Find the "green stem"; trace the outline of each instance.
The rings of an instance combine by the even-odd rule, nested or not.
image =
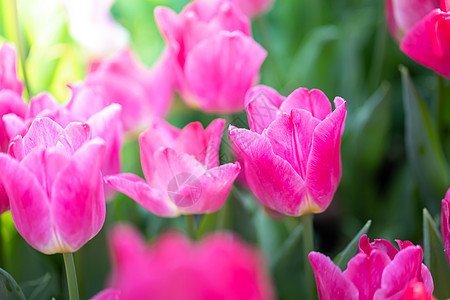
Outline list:
[[[64,260],[67,279],[69,295],[69,299],[72,300],[79,300],[79,294],[76,274],[74,261],[73,257],[73,253],[69,252],[67,253],[63,253],[63,256]]]
[[[187,232],[191,240],[195,240],[195,235],[194,220],[194,216],[192,215],[185,215],[186,224],[187,230]]]
[[[303,227],[304,265],[304,279],[306,291],[306,295],[307,295],[306,299],[314,299],[315,286],[314,281],[314,275],[309,260],[308,256],[310,252],[314,250],[313,225],[313,214],[302,215],[301,220]]]
[[[23,74],[25,87],[27,91],[29,99],[32,95],[27,76],[25,64],[25,53],[19,24],[18,9],[17,0],[11,0],[12,2],[12,11],[16,36],[17,49],[19,58],[21,62],[21,66]]]

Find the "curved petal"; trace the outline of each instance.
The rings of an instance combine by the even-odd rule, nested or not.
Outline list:
[[[423,65],[448,78],[450,78],[450,12],[444,12],[439,9],[435,9],[427,15],[409,31],[400,44],[400,49],[406,54],[414,60]]]
[[[441,223],[441,227],[442,237],[444,242],[447,258],[450,265],[450,189],[449,189],[446,194],[445,198],[442,201]]]
[[[313,117],[323,121],[331,112],[331,105],[329,100],[325,94],[321,91],[316,89],[309,90],[305,88],[299,88],[291,93],[280,106],[280,111],[283,112],[290,113],[294,109],[303,109],[311,113]]]
[[[35,96],[30,99],[29,108],[26,114],[27,119],[31,118],[32,119],[42,115],[41,114],[45,111],[52,111],[56,110],[61,109],[63,108],[61,104],[58,103],[54,97],[50,94],[46,92],[43,92]]]
[[[315,276],[318,293],[321,300],[355,300],[359,299],[359,294],[358,290],[349,279],[346,278],[338,267],[334,265],[330,258],[318,252],[311,252],[308,256]]]
[[[199,43],[188,53],[184,70],[187,82],[190,90],[194,96],[199,107],[203,110],[210,113],[215,112],[233,112],[238,111],[244,108],[245,93],[249,89],[256,79],[261,65],[267,54],[265,50],[251,38],[238,31],[230,32],[222,31],[219,35],[206,39]]]
[[[364,253],[365,253],[370,256],[371,251],[375,249],[379,249],[385,252],[389,257],[392,260],[399,251],[388,241],[383,239],[376,239],[372,242],[370,242],[370,241],[366,234],[365,234],[361,236],[359,243],[359,252]]]
[[[120,290],[116,289],[105,289],[94,296],[89,300],[121,300],[121,294]]]
[[[252,131],[261,134],[280,114],[279,108],[286,97],[279,95],[277,91],[269,86],[259,85],[248,90],[245,97],[245,107],[248,119],[249,126]]]
[[[55,227],[58,233],[61,238],[61,242],[64,248],[57,252],[75,252],[99,232],[105,220],[105,203],[102,178],[100,170],[102,165],[105,148],[103,141],[97,138],[83,145],[70,159],[70,161],[59,173],[55,179],[52,188],[52,213],[54,217]]]
[[[120,174],[108,176],[104,179],[107,185],[122,193],[123,193],[134,200],[146,209],[152,213],[164,217],[175,217],[179,214],[174,204],[168,200],[164,192],[151,187],[141,178],[133,174]]]
[[[44,117],[33,120],[33,121],[28,131],[23,138],[23,146],[25,155],[31,152],[34,148],[39,147],[47,148],[54,147],[61,141],[61,137],[65,135],[65,131],[59,124],[48,118]]]
[[[219,166],[219,154],[220,146],[222,139],[224,127],[226,120],[218,118],[212,121],[208,127],[205,130],[206,152],[204,163],[207,169],[211,169],[211,168]]]
[[[21,136],[25,135],[27,131],[27,127],[25,121],[20,117],[13,113],[11,113],[3,115],[2,119],[6,135],[6,136],[9,140],[17,136],[17,135],[21,135]],[[1,124],[0,127],[2,126]],[[8,148],[7,146],[6,149]]]
[[[27,168],[23,166],[16,160],[6,154],[0,153],[0,181],[3,185],[10,200],[11,212],[16,228],[23,238],[34,248],[44,253],[48,254],[53,253],[56,243],[53,227],[52,217],[50,211],[50,203],[45,191],[36,178]]]
[[[408,247],[397,254],[388,266],[383,271],[381,283],[381,288],[375,292],[373,300],[384,299],[400,299],[407,285],[411,280],[416,279],[418,273],[419,275],[422,264],[422,249],[418,246],[414,246],[412,247]]]
[[[235,2],[237,2],[241,9],[247,16],[252,17],[262,14],[268,10],[269,10],[272,5],[274,1],[275,0],[235,0]]]
[[[23,118],[27,109],[27,105],[20,96],[14,92],[10,90],[0,90],[0,152],[7,152],[9,142],[11,138],[15,137],[16,133],[21,130],[16,128],[17,123],[15,122],[12,124],[7,124],[7,120],[5,123],[5,116],[10,114],[15,116],[19,119]],[[0,86],[1,84],[1,66],[0,64]]]
[[[272,147],[274,153],[287,161],[296,171],[304,181],[306,178],[307,166],[310,155],[314,131],[320,122],[317,118],[313,117],[309,111],[298,109],[294,109],[288,114],[284,114],[271,123],[267,130],[261,135],[267,137]]]
[[[344,272],[344,276],[350,280],[359,291],[360,299],[373,299],[374,292],[381,287],[381,280],[384,269],[391,261],[387,254],[380,250],[376,249],[368,255],[360,253],[353,257],[348,263],[347,269]]]
[[[2,184],[0,179],[0,215],[2,214],[10,208],[9,203],[9,199],[5,189]],[[1,171],[1,167],[0,169]]]
[[[254,193],[261,202],[271,208],[281,213],[296,216],[305,212],[301,210],[304,203],[308,201],[304,183],[302,179],[288,162],[282,158],[274,154],[268,139],[256,133],[244,129],[240,129],[230,126],[229,133],[231,139],[238,152],[238,156],[241,159],[245,166],[246,177],[251,188]]]
[[[169,47],[174,53],[178,53],[180,48],[179,41],[182,37],[181,26],[181,21],[178,16],[174,11],[167,7],[161,6],[157,6],[154,10],[154,15],[155,21],[162,35]]]
[[[338,98],[335,99],[336,109],[330,114],[315,128],[313,137],[311,150],[306,169],[306,176],[305,185],[314,202],[318,205],[321,211],[325,210],[330,203],[337,188],[341,177],[341,162],[340,149],[341,139],[346,113],[346,104],[344,100],[340,105],[337,104],[343,100]]]
[[[225,202],[234,181],[237,177],[240,171],[240,167],[239,163],[230,164],[232,163],[213,168],[198,178],[190,180],[189,184],[184,186],[177,191],[177,196],[186,199],[190,197],[191,201],[187,206],[178,205],[180,212],[186,214],[193,214],[212,213],[220,209]]]

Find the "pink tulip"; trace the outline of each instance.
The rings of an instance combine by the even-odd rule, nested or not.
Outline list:
[[[240,170],[239,163],[231,163],[219,166],[218,154],[224,123],[224,119],[215,119],[205,130],[199,122],[191,123],[181,130],[170,125],[163,120],[155,121],[152,127],[140,135],[141,162],[146,181],[133,174],[120,174],[106,177],[105,180],[108,185],[133,199],[145,208],[154,214],[166,217],[174,217],[180,214],[188,214],[211,213],[221,208],[225,201],[232,185]]]
[[[450,265],[450,189],[449,189],[446,194],[445,198],[442,201],[441,225],[442,237],[444,242],[446,255]]]
[[[38,118],[33,121],[29,130],[23,137],[18,136],[10,143],[10,155],[0,154],[0,180],[3,184],[10,200],[11,212],[17,230],[30,245],[39,251],[48,254],[76,251],[98,233],[104,223],[105,215],[105,205],[101,169],[105,147],[103,141],[99,139],[90,139],[90,126],[82,123],[71,123],[64,129],[49,118]]]
[[[119,23],[115,22],[110,13],[111,6],[113,5],[114,0],[98,0],[94,1],[88,0],[63,0],[62,2],[67,12],[69,23],[69,30],[71,35],[82,47],[91,60],[103,59],[127,47],[129,40],[129,34]]]
[[[0,49],[0,91],[5,90],[9,90],[15,93],[19,96],[21,96],[23,91],[23,83],[17,76],[16,60],[17,56],[15,49],[13,45],[8,43],[3,43]]]
[[[318,213],[324,211],[329,205],[337,188],[341,175],[340,144],[346,113],[346,102],[341,98],[337,97],[334,101],[336,109],[332,112],[329,100],[321,91],[299,88],[286,98],[282,97],[273,89],[263,86],[258,86],[248,91],[246,98],[247,104],[246,110],[251,130],[240,129],[230,125],[229,134],[236,149],[237,155],[243,164],[247,181],[252,191],[263,204],[274,210],[284,214],[298,216],[309,213]]]
[[[176,73],[177,87],[181,94],[184,101],[189,105],[209,113],[230,112],[235,112],[244,109],[245,93],[257,79],[259,69],[267,54],[265,50],[250,37],[251,32],[249,20],[235,3],[231,1],[219,1],[197,0],[187,5],[179,15],[168,8],[161,7],[155,8],[155,19],[168,46],[170,56],[174,63]]]
[[[195,244],[179,234],[175,233],[167,233],[162,236],[151,246],[147,246],[143,238],[135,229],[123,225],[115,227],[111,235],[110,243],[113,265],[110,287],[104,297],[95,296],[95,300],[116,299],[126,300],[131,299],[176,300],[174,299],[197,300],[211,299],[226,300],[262,300],[274,298],[271,283],[259,253],[231,235],[222,233],[212,235]]]
[[[163,57],[150,71],[141,65],[130,51],[123,51],[99,64],[88,75],[83,83],[72,86],[72,97],[68,105],[68,109],[75,114],[87,118],[112,103],[116,103],[122,105],[122,120],[125,132],[137,132],[149,126],[153,118],[163,116],[167,111],[170,105],[173,92],[173,66],[166,53]]]
[[[320,300],[359,299],[389,300],[402,299],[409,283],[413,280],[424,284],[427,290],[431,293],[433,290],[433,283],[430,272],[422,262],[422,249],[407,241],[403,243],[399,241],[400,252],[391,244],[385,240],[376,240],[370,244],[366,235],[362,235],[359,244],[359,253],[348,262],[347,269],[343,272],[326,256],[317,252],[310,252],[309,257],[315,276]]]
[[[103,175],[109,175],[118,173],[121,169],[121,149],[123,142],[123,131],[122,124],[120,120],[121,114],[121,107],[117,104],[112,104],[90,114],[85,116],[74,111],[70,111],[67,107],[60,104],[49,93],[41,93],[31,99],[29,106],[23,118],[15,114],[8,114],[3,116],[3,120],[8,137],[12,138],[18,135],[24,136],[35,118],[47,117],[58,123],[61,127],[65,127],[72,122],[84,122],[90,126],[91,130],[91,134],[93,138],[98,137],[102,139],[106,145],[102,171]],[[107,199],[111,199],[114,195],[114,191],[107,186],[105,193]],[[88,111],[89,105],[85,110]]]
[[[400,49],[412,59],[446,77],[450,77],[450,43],[448,42],[450,38],[450,0],[386,0],[386,14],[389,29],[396,40],[400,42]]]

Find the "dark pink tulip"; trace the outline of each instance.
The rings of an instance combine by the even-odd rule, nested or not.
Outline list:
[[[393,36],[400,44],[400,49],[406,54],[414,60],[423,65],[446,77],[450,77],[450,11],[450,0],[386,0],[386,13],[388,26]]]
[[[181,130],[172,126],[163,120],[155,121],[152,127],[140,135],[141,162],[146,181],[133,174],[121,174],[105,177],[106,183],[115,189],[127,195],[152,213],[166,217],[172,217],[182,214],[188,214],[211,213],[221,208],[225,201],[232,185],[240,170],[239,163],[231,163],[219,166],[218,154],[224,123],[224,119],[215,119],[205,130],[199,122],[190,123]]]
[[[450,265],[450,189],[449,189],[446,194],[445,198],[442,201],[441,225],[442,237],[444,242],[446,255]]]
[[[332,113],[330,101],[321,91],[299,88],[286,98],[282,97],[273,89],[263,86],[258,86],[248,91],[246,98],[247,104],[246,110],[251,130],[240,129],[230,125],[229,134],[236,149],[237,155],[244,166],[247,182],[254,193],[261,202],[272,209],[284,214],[296,216],[309,213],[318,213],[324,211],[329,205],[337,188],[341,175],[340,145],[346,113],[346,103],[342,98],[336,97],[334,103],[336,108]]]
[[[433,290],[433,283],[430,272],[422,262],[422,250],[419,246],[415,246],[409,242],[402,243],[398,241],[400,247],[400,251],[386,240],[376,240],[370,244],[366,234],[360,238],[359,253],[348,262],[347,269],[343,272],[326,256],[317,252],[310,252],[309,257],[315,276],[320,300],[332,299],[336,300],[343,299],[361,299],[388,300],[402,299],[410,281],[422,282],[430,294]]]
[[[99,139],[91,139],[89,125],[81,123],[70,123],[65,129],[48,118],[39,118],[34,120],[25,136],[17,136],[10,144],[10,155],[0,154],[0,179],[4,186],[10,200],[11,212],[17,230],[30,245],[39,251],[48,254],[76,251],[98,233],[104,223],[105,215],[105,204],[101,168],[105,147],[103,141]]]
[[[212,235],[195,244],[179,234],[175,233],[166,233],[151,246],[147,246],[144,240],[136,230],[122,225],[114,228],[110,240],[113,268],[110,284],[111,289],[102,297],[97,296],[94,300],[119,299],[123,300],[134,299],[173,300],[177,299],[192,300],[204,300],[208,299],[227,300],[259,300],[274,299],[271,283],[259,253],[231,235],[222,233]]]
[[[99,63],[87,76],[86,81],[71,87],[73,94],[67,108],[76,115],[88,118],[105,107],[113,103],[121,104],[122,110],[122,120],[125,132],[135,133],[149,126],[153,118],[164,116],[170,106],[173,93],[173,65],[167,54],[163,54],[161,60],[150,70],[141,65],[130,51],[123,51]]]
[[[191,106],[210,113],[227,112],[234,112],[244,109],[245,92],[257,81],[259,69],[267,54],[265,50],[251,38],[250,22],[248,18],[234,1],[218,1],[198,0],[190,3],[178,15],[168,8],[160,7],[155,8],[155,18],[161,32],[167,43],[170,56],[174,63],[177,87],[186,103]]]
[[[17,69],[16,67],[17,57],[15,49],[13,45],[8,43],[3,43],[0,49],[0,90],[10,90],[15,93],[21,96],[23,91],[23,82],[18,79],[17,75]]]

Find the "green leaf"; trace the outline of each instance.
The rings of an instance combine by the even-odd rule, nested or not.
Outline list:
[[[20,287],[19,286],[10,274],[9,274],[4,270],[0,268],[0,299],[8,300],[19,299],[25,299],[25,297]]]
[[[289,256],[292,251],[297,243],[299,243],[303,233],[303,225],[299,224],[291,233],[289,236],[270,259],[270,269],[274,269],[278,264],[281,261],[285,258]]]
[[[447,260],[442,239],[435,223],[426,208],[423,211],[423,223],[424,245],[424,261],[431,272],[434,284],[434,290],[433,294],[439,299],[446,299],[450,297],[450,287],[449,283],[450,275],[450,265]]]
[[[355,159],[355,165],[364,167],[367,169],[372,170],[381,164],[380,162],[384,155],[384,150],[388,140],[386,137],[389,133],[391,116],[391,109],[389,99],[389,94],[390,86],[385,82],[357,112],[354,126],[349,127],[354,130],[354,137],[352,151],[352,155]]]
[[[368,220],[364,226],[362,228],[354,237],[342,252],[341,252],[333,259],[334,263],[342,270],[346,268],[348,261],[357,253],[359,238],[360,240],[361,236],[367,233],[371,225],[372,220]]]
[[[448,172],[447,165],[434,121],[432,120],[428,109],[426,105],[419,95],[409,75],[408,70],[401,65],[400,70],[402,75],[403,95],[403,99],[405,119],[406,150],[411,167],[416,177],[421,192],[431,210],[435,213],[439,212],[440,202],[450,183],[450,177]]]

